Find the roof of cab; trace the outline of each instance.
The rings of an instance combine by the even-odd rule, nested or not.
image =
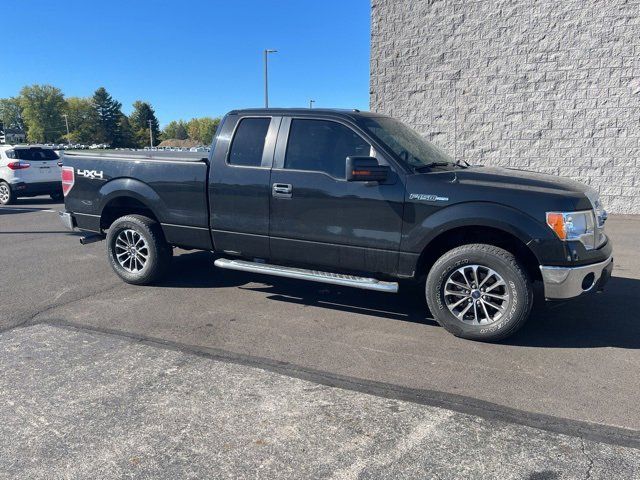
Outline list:
[[[252,109],[239,109],[230,111],[228,115],[288,115],[303,116],[307,115],[319,116],[347,117],[352,118],[378,116],[381,115],[371,112],[354,109],[338,109],[316,108],[254,108]]]

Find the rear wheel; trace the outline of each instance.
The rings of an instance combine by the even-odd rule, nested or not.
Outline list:
[[[171,249],[167,244],[159,224],[150,218],[139,215],[127,215],[114,221],[109,229],[107,237],[107,247],[109,260],[114,271],[127,283],[142,285],[154,283],[160,279],[168,268],[171,258]]]
[[[14,193],[8,183],[0,180],[0,204],[4,205],[8,205],[14,202],[16,198]]]
[[[514,256],[506,250],[491,245],[481,244],[470,244],[455,248],[443,255],[432,267],[426,280],[426,296],[429,307],[437,322],[454,335],[464,338],[485,341],[495,341],[506,338],[516,332],[528,319],[533,300],[533,287],[527,275]]]

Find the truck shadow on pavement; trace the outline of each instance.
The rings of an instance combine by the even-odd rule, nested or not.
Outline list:
[[[238,288],[267,294],[268,300],[361,314],[421,324],[432,327],[437,326],[427,307],[422,290],[418,285],[402,284],[399,293],[395,295],[277,277],[227,270],[218,270],[213,267],[214,256],[206,252],[194,252],[176,256],[167,279],[157,285],[163,287],[186,288]],[[617,277],[612,277],[604,293],[591,295],[561,303],[536,302],[530,319],[524,327],[512,337],[502,342],[507,345],[529,347],[564,348],[586,348],[609,347],[640,349],[640,280]]]
[[[566,302],[537,305],[528,323],[512,337],[504,341],[504,344],[537,347],[562,348],[581,348],[614,347],[632,349],[640,349],[640,280],[613,276],[603,292],[589,295]]]

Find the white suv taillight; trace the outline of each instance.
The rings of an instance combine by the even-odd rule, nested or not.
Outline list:
[[[74,184],[75,180],[74,170],[73,167],[66,166],[62,166],[61,173],[62,185],[63,195],[66,196],[72,188]]]
[[[31,165],[30,163],[20,160],[19,161],[11,162],[7,164],[8,168],[12,170],[17,170],[26,169],[30,167]]]

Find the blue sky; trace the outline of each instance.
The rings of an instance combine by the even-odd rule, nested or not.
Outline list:
[[[103,86],[122,103],[125,114],[130,112],[132,102],[139,99],[151,102],[162,125],[173,119],[207,115],[219,116],[231,109],[263,105],[263,73],[262,52],[264,48],[279,49],[269,60],[270,107],[304,107],[310,99],[316,100],[315,107],[368,108],[370,2],[366,0],[255,0],[165,1],[117,0],[101,1],[3,0],[3,10],[12,19],[2,23],[2,66],[0,70],[0,98],[17,95],[22,86],[37,83],[54,85],[62,89],[66,96],[90,96],[98,86]]]

